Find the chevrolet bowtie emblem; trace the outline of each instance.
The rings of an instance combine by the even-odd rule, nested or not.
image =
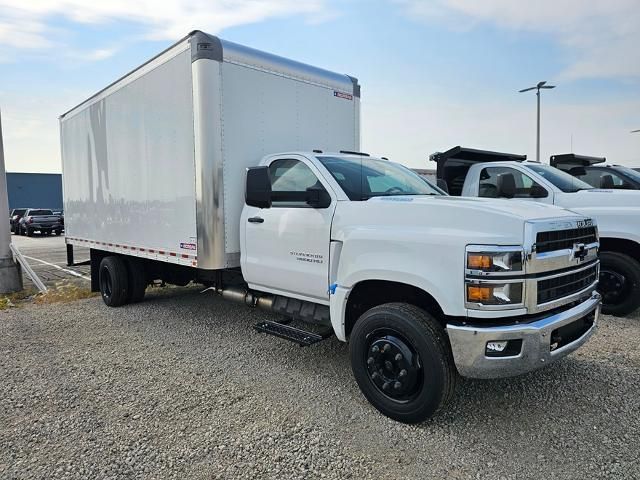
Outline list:
[[[573,253],[573,257],[581,261],[583,261],[587,255],[588,251],[585,247],[585,243],[581,243],[577,244],[574,244]]]

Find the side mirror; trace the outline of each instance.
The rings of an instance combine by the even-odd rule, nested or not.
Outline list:
[[[548,191],[543,187],[539,185],[536,184],[532,186],[530,193],[531,198],[546,198],[548,195]]]
[[[247,169],[246,177],[245,198],[245,202],[247,205],[263,209],[264,208],[271,208],[271,183],[269,169],[265,166],[258,167],[251,167]]]
[[[514,198],[516,193],[515,176],[511,173],[502,173],[497,176],[497,193],[498,197],[510,198]]]
[[[437,186],[442,190],[448,194],[449,194],[449,192],[448,185],[444,179],[440,178],[438,178],[437,181]]]
[[[306,203],[310,206],[314,208],[328,208],[331,204],[331,198],[328,192],[320,185],[307,188],[307,198]]]

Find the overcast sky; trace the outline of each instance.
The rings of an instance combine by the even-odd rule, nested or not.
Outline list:
[[[220,0],[0,0],[0,97],[7,171],[60,172],[58,116],[194,29],[200,29],[252,47],[358,77],[362,86],[362,150],[384,155],[412,167],[428,168],[427,155],[458,145],[527,154],[535,158],[535,93],[520,94],[516,91],[546,79],[558,87],[543,94],[542,125],[542,159],[546,162],[551,154],[572,152],[606,157],[613,162],[640,167],[640,133],[629,132],[640,127],[640,2],[636,0],[540,0],[528,3],[512,0],[252,0],[248,1]]]

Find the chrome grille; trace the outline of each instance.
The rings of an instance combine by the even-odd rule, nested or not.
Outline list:
[[[590,244],[597,242],[597,231],[595,226],[589,226],[563,230],[548,231],[538,232],[536,238],[536,244],[535,249],[537,253],[542,253],[566,249],[572,249],[576,243]]]
[[[575,294],[587,288],[597,280],[598,272],[598,265],[596,264],[591,267],[575,272],[569,272],[565,275],[555,276],[551,278],[539,280],[537,284],[537,301],[538,305],[543,304]]]

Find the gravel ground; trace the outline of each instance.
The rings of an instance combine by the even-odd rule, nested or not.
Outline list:
[[[347,346],[333,339],[305,349],[253,331],[250,326],[268,314],[221,300],[193,289],[157,289],[141,304],[108,310],[98,297],[73,303],[26,307],[0,312],[0,479],[82,479],[327,478],[454,479],[553,478],[640,478],[640,319],[603,318],[599,331],[583,349],[549,368],[513,379],[494,381],[460,381],[454,402],[433,420],[417,426],[400,425],[380,415],[362,397],[350,373]]]

